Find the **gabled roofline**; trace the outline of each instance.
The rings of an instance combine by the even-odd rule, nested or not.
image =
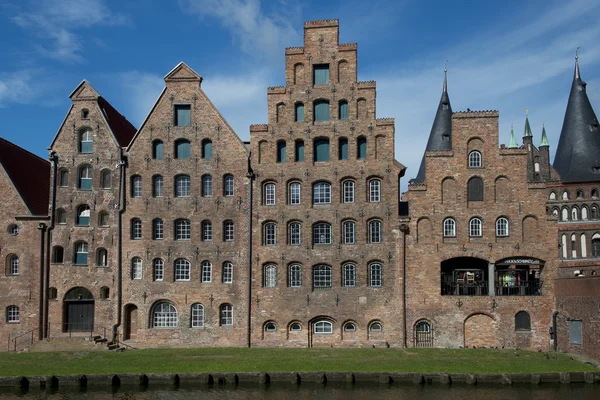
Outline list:
[[[194,73],[199,81],[202,82],[203,80],[202,76],[199,74],[192,68],[184,62],[180,61],[176,66],[165,75],[163,79],[166,81],[166,80],[170,79],[169,76],[179,69],[182,65],[186,67]]]
[[[68,97],[70,98],[74,97],[73,96],[83,84],[88,83],[89,85],[89,81],[88,81],[84,78],[77,86],[69,95]],[[91,87],[91,84],[90,85]]]
[[[50,145],[47,149],[48,150],[50,150],[54,145],[57,139],[59,134],[63,128],[69,115],[70,115],[72,110],[74,106],[72,103],[57,131]],[[81,86],[81,84],[77,87]]]
[[[166,91],[166,85],[162,90],[150,111],[148,113],[136,133],[131,140],[129,144],[126,148],[126,152],[129,152],[132,146],[143,129],[148,121],[148,120],[156,108]]]

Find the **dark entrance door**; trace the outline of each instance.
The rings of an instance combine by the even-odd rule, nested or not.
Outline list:
[[[124,340],[135,340],[137,336],[137,316],[138,310],[136,306],[132,304],[126,305],[125,312],[126,316],[125,321]]]
[[[64,308],[63,331],[68,332],[92,332],[94,325],[94,298],[90,291],[81,287],[76,287],[67,292],[64,299]]]

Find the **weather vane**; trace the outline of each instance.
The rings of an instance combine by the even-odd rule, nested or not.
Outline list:
[[[528,108],[525,109],[526,113],[526,118],[528,115]]]
[[[445,60],[445,65],[444,72],[447,72],[447,64],[448,60]]]
[[[578,59],[578,51],[581,47],[582,46],[578,46],[576,49],[576,59]]]

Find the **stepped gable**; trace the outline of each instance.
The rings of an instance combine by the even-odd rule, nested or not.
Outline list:
[[[563,183],[595,181],[600,180],[600,133],[599,124],[586,92],[586,83],[581,80],[577,56],[576,58],[575,71],[564,120],[553,166],[559,174]]]
[[[47,215],[50,183],[50,167],[49,162],[0,137],[0,162],[32,215]]]
[[[425,151],[448,150],[452,150],[452,110],[447,89],[447,72],[445,69],[444,74],[443,92],[441,97]],[[423,183],[425,180],[425,153],[424,153],[417,176],[417,177],[411,180],[410,184]]]

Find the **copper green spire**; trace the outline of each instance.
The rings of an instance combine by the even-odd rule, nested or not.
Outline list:
[[[539,147],[549,147],[549,143],[547,137],[546,131],[545,130],[545,126],[543,125],[542,131],[542,135],[540,145]]]
[[[509,143],[508,148],[518,148],[518,146],[515,139],[515,136],[512,124],[511,125],[511,130]]]
[[[524,132],[523,137],[533,137],[529,122],[528,117],[528,109],[526,109],[526,118]]]

